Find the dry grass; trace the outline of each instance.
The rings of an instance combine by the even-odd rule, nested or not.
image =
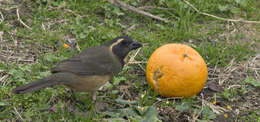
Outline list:
[[[201,94],[191,100],[196,102],[187,111],[181,112],[174,106],[167,105],[170,103],[183,105],[183,103],[190,103],[180,98],[165,98],[158,96],[152,105],[156,107],[159,113],[159,119],[166,121],[197,121],[203,119],[203,112],[206,107],[209,107],[211,111],[217,115],[216,121],[231,121],[237,119],[242,116],[247,116],[252,111],[258,110],[260,107],[260,94],[259,96],[260,89],[244,82],[248,78],[252,78],[260,82],[260,53],[242,61],[231,60],[230,60],[228,65],[224,67],[220,67],[217,65],[208,67],[209,74],[207,84]],[[6,26],[10,27],[8,31],[0,31],[0,62],[8,64],[17,64],[17,66],[23,64],[31,65],[39,63],[39,57],[48,52],[54,52],[53,45],[46,45],[42,46],[39,41],[33,42],[36,39],[30,35],[25,35],[20,37],[17,31],[22,28],[29,32],[32,25],[29,11],[22,6],[11,4],[5,1],[0,1],[0,6],[5,6],[0,9],[0,23],[4,20],[8,20]],[[229,44],[250,42],[249,48],[258,51],[260,47],[260,42],[254,41],[260,39],[260,33],[253,24],[249,24],[230,22],[219,23],[218,21],[207,21],[209,22],[197,23],[205,27],[198,32],[208,33],[217,28],[222,28],[221,32],[217,34],[205,34],[210,43],[210,41],[216,40],[220,43],[227,41],[225,44]],[[153,99],[148,90],[148,85],[145,79],[145,66],[148,57],[144,57],[145,47],[131,54],[126,65],[135,68],[126,71],[124,76],[129,75],[137,76],[128,80],[132,80],[134,79],[141,82],[139,85],[133,83],[127,84],[120,84],[115,88],[119,90],[120,97],[129,100],[141,101],[148,93],[148,99]],[[46,32],[54,33],[61,30],[55,30],[55,26],[58,24],[67,26],[72,24],[72,20],[65,18],[52,19],[46,18],[38,27]],[[15,82],[7,79],[13,78],[8,73],[8,70],[0,70],[0,85],[5,87]],[[50,11],[63,10],[72,14],[73,17],[84,18],[84,16],[67,8],[64,4],[59,7],[48,7]],[[102,93],[100,97],[104,98],[104,101],[119,108],[123,108],[112,100],[111,101],[112,92],[109,90]],[[20,120],[24,120],[24,113],[20,113],[20,111],[27,111],[21,107],[13,106],[11,108]],[[140,27],[141,23],[136,23],[126,29],[124,33],[131,33],[131,31],[138,31],[138,28],[146,27],[146,23]],[[53,93],[47,104],[52,106],[63,97],[53,95],[55,94]],[[182,42],[197,48],[198,44],[194,41],[189,42]],[[49,110],[57,114],[58,109],[54,107]],[[28,18],[23,18],[24,14],[22,16],[21,12],[25,12]],[[71,99],[67,100],[67,98],[61,102],[66,102],[67,105]],[[74,112],[78,110],[77,108],[72,108],[69,110]],[[66,40],[70,37],[65,36],[61,39]],[[228,119],[223,116],[224,114],[228,114]],[[11,15],[7,18],[1,15]],[[235,38],[239,35],[244,35],[239,38]],[[19,7],[19,20],[17,13]],[[225,94],[229,94],[229,96],[225,98]],[[68,32],[66,35],[70,35],[72,33]],[[8,98],[13,97],[8,94]],[[140,97],[140,92],[144,92],[142,94]],[[193,109],[198,109],[198,111],[194,111]],[[32,41],[26,42],[27,39]],[[151,29],[150,31],[155,31]],[[139,91],[141,89],[144,91]]]

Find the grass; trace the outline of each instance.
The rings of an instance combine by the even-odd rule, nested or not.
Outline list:
[[[32,121],[36,120],[43,121],[119,121],[127,120],[132,121],[203,121],[260,121],[259,106],[259,77],[256,73],[259,65],[258,60],[252,60],[260,47],[259,30],[260,26],[256,24],[232,23],[201,15],[196,12],[186,4],[178,0],[134,1],[126,0],[122,1],[135,7],[152,6],[152,9],[142,8],[143,10],[167,19],[169,23],[160,22],[125,9],[119,8],[105,1],[65,0],[58,0],[54,1],[48,0],[26,0],[19,4],[14,1],[0,1],[0,11],[4,17],[4,21],[0,23],[0,42],[0,78],[7,77],[0,84],[0,121]],[[78,53],[77,49],[63,49],[63,42],[70,38],[75,38],[81,50],[104,43],[104,42],[122,34],[123,31],[135,24],[136,28],[128,32],[129,36],[145,44],[135,59],[139,61],[147,61],[152,52],[161,45],[168,43],[183,43],[192,46],[203,56],[209,68],[209,76],[207,85],[200,95],[186,99],[175,99],[162,97],[150,89],[145,79],[145,73],[138,65],[132,64],[125,67],[122,72],[113,79],[102,91],[98,92],[98,103],[107,108],[102,112],[95,112],[89,95],[77,93],[75,99],[69,91],[62,86],[44,89],[38,92],[21,95],[15,95],[10,92],[13,88],[51,74],[48,70],[60,61]],[[224,1],[212,0],[188,1],[201,11],[227,18],[243,18],[247,20],[260,20],[259,11],[260,2],[256,0],[247,1],[243,0],[230,0]],[[31,29],[26,28],[17,19],[16,9],[19,9],[20,17]],[[215,83],[217,88],[222,90],[213,91],[208,86]],[[226,119],[223,114],[229,114]],[[231,110],[226,109],[229,104]],[[228,111],[221,111],[223,107]],[[145,68],[145,64],[140,65]]]

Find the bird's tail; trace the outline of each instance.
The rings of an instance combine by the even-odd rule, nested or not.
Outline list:
[[[52,75],[44,78],[30,83],[23,86],[18,87],[12,90],[13,93],[17,94],[21,94],[31,92],[40,90],[41,88],[50,87],[59,83],[55,76],[55,74]]]

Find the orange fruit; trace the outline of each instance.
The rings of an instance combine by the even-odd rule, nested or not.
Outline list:
[[[187,98],[195,95],[200,92],[203,88],[206,82],[208,73],[206,63],[197,51],[190,47],[186,45],[180,44],[167,44],[160,47],[153,52],[148,61],[146,69],[146,77],[148,82],[152,87],[155,90],[161,95],[167,97],[182,97]]]

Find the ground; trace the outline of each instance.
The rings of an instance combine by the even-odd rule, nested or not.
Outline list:
[[[105,0],[96,1],[84,0],[54,0],[0,0],[0,93],[0,121],[31,121],[35,120],[50,121],[155,121],[228,121],[260,121],[260,30],[260,24],[253,21],[260,21],[260,2],[256,0],[227,0],[219,2],[218,0],[188,0],[156,0],[152,1],[144,0],[121,0],[126,4],[160,17],[164,18],[167,22],[152,18],[121,7]],[[144,47],[130,54],[127,63],[122,72],[115,77],[98,93],[97,102],[98,111],[94,111],[94,107],[88,94],[74,93],[62,86],[57,86],[32,93],[17,95],[10,93],[13,88],[40,78],[50,74],[49,69],[59,62],[91,46],[95,46],[122,34],[126,34],[143,43]],[[187,99],[177,98],[166,98],[159,95],[150,88],[145,77],[146,62],[153,51],[160,46],[167,43],[181,43],[189,45],[196,49],[206,61],[208,68],[208,78],[207,83],[201,93],[196,96]],[[79,48],[64,48],[64,43],[74,38]],[[222,20],[216,17],[207,16],[204,13],[234,20]]]

